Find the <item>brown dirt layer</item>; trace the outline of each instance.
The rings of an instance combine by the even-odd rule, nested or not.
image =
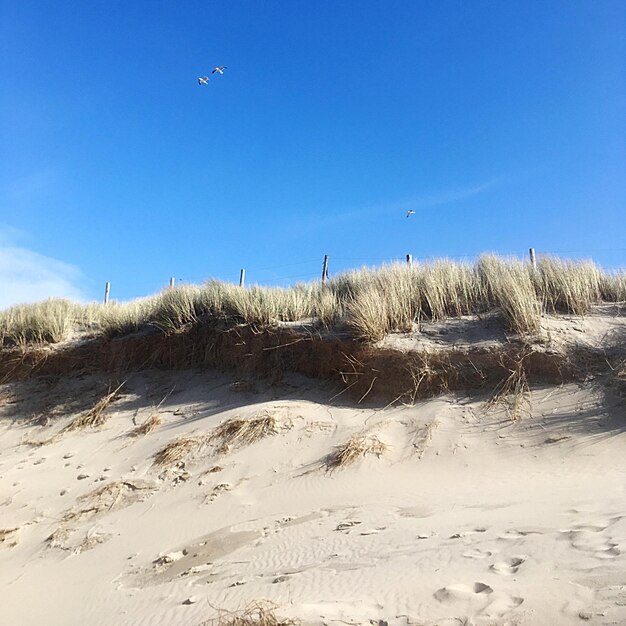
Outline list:
[[[153,333],[109,340],[97,339],[79,344],[55,348],[5,349],[0,351],[0,383],[45,375],[60,375],[83,372],[124,372],[152,369],[212,368],[238,371],[277,380],[286,372],[300,373],[315,378],[339,382],[351,396],[385,399],[430,397],[443,392],[492,386],[506,378],[521,365],[529,382],[554,384],[581,379],[592,372],[607,370],[606,356],[601,350],[567,354],[549,351],[521,342],[513,342],[495,346],[466,349],[453,348],[438,352],[403,352],[339,338],[325,338],[318,334],[304,333],[288,328],[268,328],[261,330],[253,326],[240,326],[225,330],[213,327],[197,326],[172,334]]]

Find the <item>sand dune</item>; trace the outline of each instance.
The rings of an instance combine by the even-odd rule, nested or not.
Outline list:
[[[196,625],[215,616],[217,609],[237,610],[262,599],[274,603],[278,614],[312,624],[517,624],[626,624],[626,410],[623,398],[597,380],[531,389],[532,416],[513,422],[502,405],[486,410],[487,390],[476,395],[448,394],[406,405],[357,404],[339,396],[331,385],[292,374],[276,385],[215,371],[136,371],[124,375],[124,385],[96,422],[68,428],[122,381],[100,373],[30,379],[2,385],[0,411],[0,551],[3,624]],[[359,449],[349,463],[336,462],[338,453],[351,441],[380,443],[369,455]],[[243,425],[270,417],[272,424],[252,437],[235,436]],[[180,444],[165,460],[162,452]]]

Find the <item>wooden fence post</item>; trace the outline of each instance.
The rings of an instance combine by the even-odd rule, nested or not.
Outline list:
[[[538,269],[537,268],[535,250],[534,248],[530,248],[529,250],[530,262],[533,269],[534,270]]]
[[[325,284],[327,280],[328,276],[328,255],[325,255],[324,259],[322,275],[322,283]]]
[[[406,259],[408,267],[412,267],[412,256],[411,254],[407,254],[406,257]]]
[[[175,284],[175,278],[173,277],[170,278],[169,287],[172,288],[173,288]]]
[[[110,288],[110,282],[106,282],[105,288],[104,303],[105,305],[108,304],[109,300]]]
[[[245,283],[245,269],[242,268],[240,271],[240,276],[239,285],[240,287],[244,287]]]

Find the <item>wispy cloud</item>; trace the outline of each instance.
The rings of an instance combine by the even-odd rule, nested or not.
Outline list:
[[[83,275],[78,267],[41,254],[32,250],[22,247],[3,244],[7,238],[7,232],[0,232],[0,310],[16,304],[39,301],[52,297],[61,297],[81,301],[87,300],[80,286],[83,280]]]
[[[403,216],[409,208],[415,210],[437,206],[451,205],[468,199],[488,191],[498,184],[500,178],[496,178],[475,186],[437,191],[418,195],[384,205],[368,206],[344,212],[339,212],[321,217],[317,213],[315,220],[311,219],[306,232],[323,227],[327,227],[349,221],[380,216]]]

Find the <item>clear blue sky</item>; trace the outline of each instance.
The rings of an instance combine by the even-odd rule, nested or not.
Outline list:
[[[33,298],[27,284],[35,273],[50,292],[64,285],[78,297],[100,299],[105,280],[112,281],[112,297],[126,299],[159,291],[171,276],[193,283],[212,277],[236,282],[242,266],[250,283],[283,284],[319,276],[324,253],[330,256],[330,272],[401,257],[469,256],[488,251],[525,255],[529,246],[574,257],[591,256],[607,268],[626,266],[626,4],[623,0],[471,1],[268,0],[134,1],[1,0],[0,5],[0,279],[17,299]],[[228,66],[223,76],[212,76],[208,87],[196,83],[216,65]]]

